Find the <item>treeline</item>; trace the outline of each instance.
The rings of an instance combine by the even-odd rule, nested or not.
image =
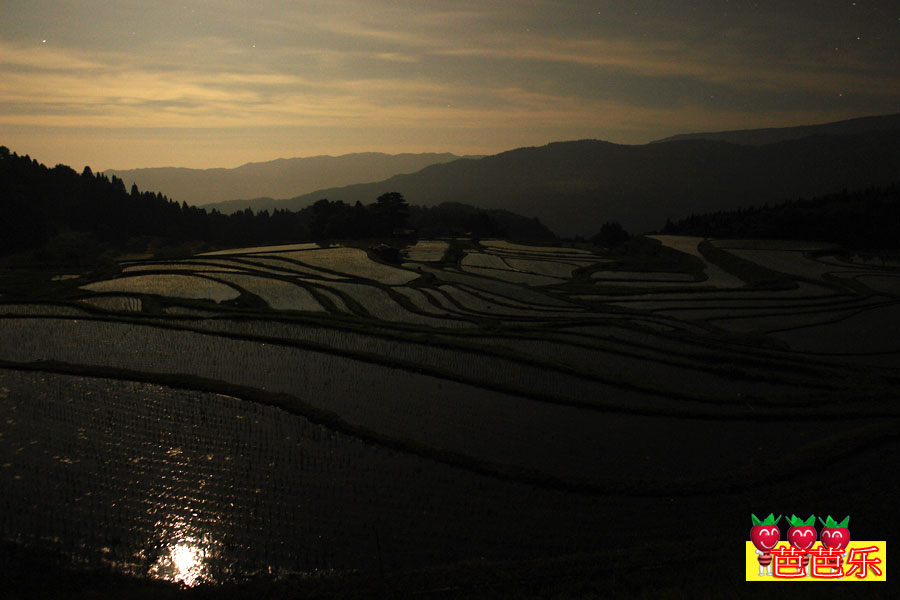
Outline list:
[[[0,252],[9,253],[40,248],[60,238],[76,244],[123,248],[136,238],[160,238],[171,244],[196,240],[212,245],[239,244],[292,237],[298,230],[297,216],[280,210],[273,214],[244,212],[229,216],[174,202],[160,193],[142,192],[134,185],[129,192],[121,179],[93,173],[88,166],[80,174],[64,164],[51,169],[26,156],[19,156],[0,146],[0,212],[4,225],[4,235],[0,240]]]
[[[529,219],[504,210],[486,210],[463,204],[447,202],[433,207],[408,205],[402,195],[396,192],[381,194],[374,203],[367,205],[358,202],[351,204],[323,199],[295,213],[310,239],[316,240],[365,238],[399,236],[439,237],[446,236],[505,237],[519,240],[542,241],[555,239],[555,235],[535,218]]]
[[[780,204],[695,215],[676,222],[667,221],[662,233],[712,237],[813,240],[831,242],[858,249],[900,249],[900,183],[886,187],[871,188],[860,191],[838,193],[810,199],[801,199]]]
[[[435,206],[410,206],[410,222],[421,237],[434,237],[468,235],[484,238],[489,237],[501,237],[521,241],[551,241],[556,239],[556,235],[536,217],[529,218],[501,209],[483,209],[461,203],[445,202]]]
[[[449,235],[467,233],[483,236],[506,236],[524,232],[526,238],[552,239],[553,234],[537,221],[502,211],[486,211],[461,205],[426,208],[410,207],[402,195],[392,192],[384,194],[368,205],[321,200],[299,211],[281,210],[252,212],[249,208],[230,215],[178,203],[159,193],[140,191],[134,184],[128,192],[122,179],[93,173],[88,166],[80,174],[64,164],[50,169],[27,156],[20,156],[0,146],[0,212],[4,233],[0,240],[0,255],[42,249],[48,259],[59,259],[60,247],[78,261],[78,254],[93,255],[104,249],[124,249],[153,240],[158,244],[173,246],[193,242],[219,247],[244,246],[302,240],[346,239],[415,235],[421,225],[423,235]]]

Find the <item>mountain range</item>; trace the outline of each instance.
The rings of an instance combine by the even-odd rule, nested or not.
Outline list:
[[[653,143],[699,139],[719,140],[742,145],[762,145],[803,138],[813,135],[855,135],[879,130],[900,129],[900,114],[864,117],[821,124],[789,127],[754,129],[680,134],[663,139]]]
[[[228,184],[216,182],[221,197],[243,196],[251,199],[205,204],[205,208],[227,213],[247,208],[298,210],[322,198],[367,204],[386,191],[401,192],[411,204],[431,206],[446,202],[462,202],[486,209],[503,209],[539,219],[559,235],[593,235],[608,220],[616,220],[633,232],[661,229],[667,218],[678,219],[694,214],[746,207],[900,182],[900,114],[797,127],[687,134],[642,145],[622,145],[596,140],[557,142],[540,147],[521,148],[486,157],[455,157],[451,155],[400,155],[431,163],[417,171],[413,166],[381,179],[374,177],[292,192],[288,199],[275,200],[280,194],[237,194],[241,173],[248,173],[250,165],[229,171]],[[161,184],[149,184],[149,189],[159,189],[182,200]],[[357,155],[380,161],[389,155]],[[219,170],[202,171],[212,180]],[[315,170],[315,162],[298,163]],[[282,162],[282,171],[289,171],[289,161]],[[329,158],[335,162],[348,157]]]
[[[384,181],[322,190],[275,203],[275,207],[296,210],[322,198],[367,203],[387,191],[401,192],[411,204],[433,205],[448,201],[459,201],[486,209],[499,208],[538,218],[558,235],[594,235],[607,220],[616,220],[634,233],[662,228],[667,218],[682,218],[694,213],[711,212],[887,184],[900,181],[900,129],[845,136],[815,136],[760,146],[748,146],[700,139],[631,146],[591,140],[554,143],[542,147],[518,149],[476,160],[466,159],[428,167],[416,173],[395,176]]]
[[[432,164],[452,161],[461,157],[448,153],[399,154],[395,155],[371,152],[332,156],[319,156],[300,158],[284,158],[266,162],[248,163],[236,168],[195,169],[171,167],[122,170],[110,169],[103,172],[107,176],[121,178],[129,188],[133,183],[143,190],[156,190],[179,202],[186,202],[190,205],[201,205],[235,199],[265,196],[284,198],[324,188],[385,179],[399,173],[412,173]],[[236,200],[234,210],[246,208],[246,201]]]

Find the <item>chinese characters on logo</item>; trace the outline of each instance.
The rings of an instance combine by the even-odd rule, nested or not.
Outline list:
[[[819,518],[823,528],[818,536],[815,526],[816,517],[812,515],[805,520],[793,515],[787,520],[790,524],[787,534],[787,543],[781,542],[781,531],[777,526],[782,517],[770,513],[766,518],[760,519],[751,514],[753,526],[750,532],[750,542],[747,546],[758,565],[758,576],[748,557],[747,580],[858,580],[885,580],[885,570],[886,542],[858,542],[859,547],[850,547],[849,516],[838,522],[829,515],[826,520]],[[820,543],[819,547],[814,547],[818,537]]]

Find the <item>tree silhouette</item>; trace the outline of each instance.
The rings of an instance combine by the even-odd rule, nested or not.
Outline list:
[[[631,236],[627,232],[618,221],[608,221],[601,226],[600,232],[591,239],[592,242],[600,246],[609,248],[613,248],[625,243],[629,240]]]
[[[378,197],[375,204],[371,208],[376,231],[378,235],[389,235],[406,226],[409,218],[409,207],[404,197],[399,192],[388,192]]]
[[[262,245],[309,239],[353,239],[390,236],[412,226],[428,231],[428,235],[450,235],[469,232],[484,236],[509,234],[521,238],[553,239],[553,234],[540,223],[503,211],[485,211],[469,206],[449,203],[432,208],[410,207],[401,193],[387,192],[368,205],[323,199],[299,211],[282,210],[254,212],[248,209],[228,215],[176,202],[159,193],[140,191],[136,184],[127,191],[123,180],[93,173],[89,166],[80,173],[62,164],[50,169],[27,156],[19,156],[0,145],[0,218],[6,227],[0,239],[0,254],[32,251],[33,257],[48,263],[76,262],[86,264],[102,255],[113,258],[118,252],[151,249],[169,252],[171,256],[196,250],[202,244],[224,247]]]
[[[900,221],[900,184],[883,188],[871,188],[850,193],[845,191],[812,199],[801,199],[776,205],[766,205],[742,209],[695,215],[674,223],[668,222],[665,230],[670,233],[716,237],[744,237],[770,239],[798,239],[835,242],[852,248],[887,249],[900,247],[900,237],[897,232]]]

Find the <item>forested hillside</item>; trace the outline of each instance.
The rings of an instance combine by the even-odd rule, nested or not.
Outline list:
[[[0,240],[0,255],[31,251],[38,261],[78,263],[91,262],[110,252],[159,251],[170,254],[182,254],[199,247],[231,247],[299,240],[349,239],[414,235],[419,217],[430,235],[470,233],[478,235],[514,236],[526,239],[549,239],[554,235],[537,221],[502,211],[485,211],[460,205],[428,210],[410,210],[402,195],[388,192],[372,198],[369,204],[358,202],[353,205],[323,200],[301,211],[281,210],[254,212],[248,209],[228,215],[175,202],[160,193],[140,191],[135,184],[127,191],[122,179],[93,173],[88,166],[80,174],[64,164],[49,168],[27,156],[20,156],[5,147],[0,147],[0,212],[3,216],[5,234]]]
[[[416,174],[396,176],[383,182],[323,190],[278,203],[278,208],[299,209],[323,197],[351,202],[367,200],[386,190],[399,191],[416,204],[431,205],[457,200],[483,208],[500,208],[538,217],[559,235],[594,235],[606,221],[617,220],[628,230],[640,232],[655,229],[667,218],[678,219],[691,215],[788,200],[887,185],[900,181],[900,130],[880,130],[857,135],[819,135],[760,146],[738,145],[722,141],[698,139],[630,146],[592,140],[554,143],[539,148],[523,148],[488,157],[429,166]]]
[[[844,192],[810,199],[801,199],[774,205],[694,215],[676,222],[668,222],[663,230],[664,233],[726,238],[732,237],[747,238],[788,239],[827,241],[855,248],[886,249],[900,248],[900,185],[887,186],[854,192]]]

